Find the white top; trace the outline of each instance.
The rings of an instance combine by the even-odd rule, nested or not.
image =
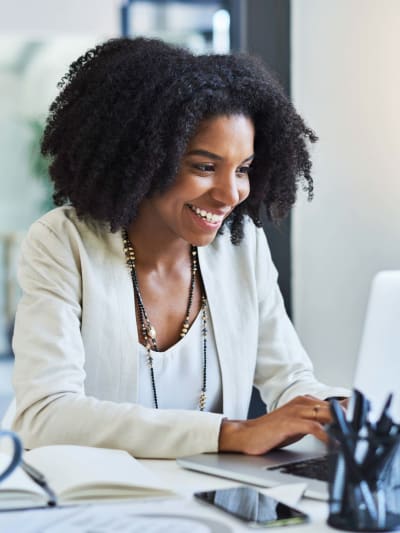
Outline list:
[[[202,312],[201,309],[186,335],[170,348],[163,352],[151,351],[153,359],[153,365],[159,409],[199,409],[199,401],[203,377],[203,351],[202,320]],[[205,411],[222,413],[222,387],[221,372],[217,352],[215,338],[210,315],[207,308],[207,353],[206,392],[207,398]],[[138,391],[138,403],[147,407],[154,407],[153,391],[151,386],[150,371],[147,361],[147,349],[139,343],[139,368]]]

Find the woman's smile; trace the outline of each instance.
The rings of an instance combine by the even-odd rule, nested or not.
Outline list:
[[[224,218],[225,214],[220,214],[204,209],[202,209],[191,204],[187,204],[190,209],[198,216],[202,219],[206,221],[214,224],[218,224],[222,222]]]
[[[209,211],[202,209],[196,208],[190,204],[186,204],[190,211],[190,215],[198,226],[203,230],[214,232],[219,229],[224,219],[223,216],[213,214]]]

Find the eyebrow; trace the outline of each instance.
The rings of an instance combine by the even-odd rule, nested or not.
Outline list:
[[[213,160],[218,161],[224,160],[222,159],[224,158],[214,153],[201,149],[196,149],[190,151],[186,153],[186,156],[189,156],[194,155],[206,157]],[[254,153],[250,156],[241,162],[243,163],[248,162],[254,158]]]

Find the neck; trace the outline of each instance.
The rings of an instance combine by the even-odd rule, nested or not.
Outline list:
[[[189,243],[167,231],[160,231],[160,228],[152,217],[144,216],[144,213],[139,212],[137,218],[131,223],[127,229],[128,236],[130,241],[139,255],[138,259],[141,265],[156,270],[167,270],[178,265],[182,262],[186,263],[191,246]]]

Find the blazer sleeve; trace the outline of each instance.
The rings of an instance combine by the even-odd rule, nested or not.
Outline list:
[[[14,385],[16,396],[16,412],[13,427],[21,436],[26,448],[57,444],[72,444],[123,449],[138,457],[169,458],[203,452],[216,452],[222,415],[188,410],[154,410],[137,404],[106,401],[85,394],[85,351],[80,330],[81,324],[81,284],[79,239],[71,238],[71,232],[57,232],[40,220],[32,226],[22,247],[19,271],[19,280],[22,291],[22,297],[17,311],[13,345],[15,356]]]
[[[272,261],[270,252],[263,229],[256,229],[256,271],[257,289],[259,301],[259,325],[258,348],[254,382],[269,410],[275,409],[298,395],[310,394],[322,399],[337,396],[349,396],[349,391],[345,388],[331,387],[319,382],[314,375],[313,365],[305,351],[293,326],[286,312],[282,296],[277,283],[277,271]]]

